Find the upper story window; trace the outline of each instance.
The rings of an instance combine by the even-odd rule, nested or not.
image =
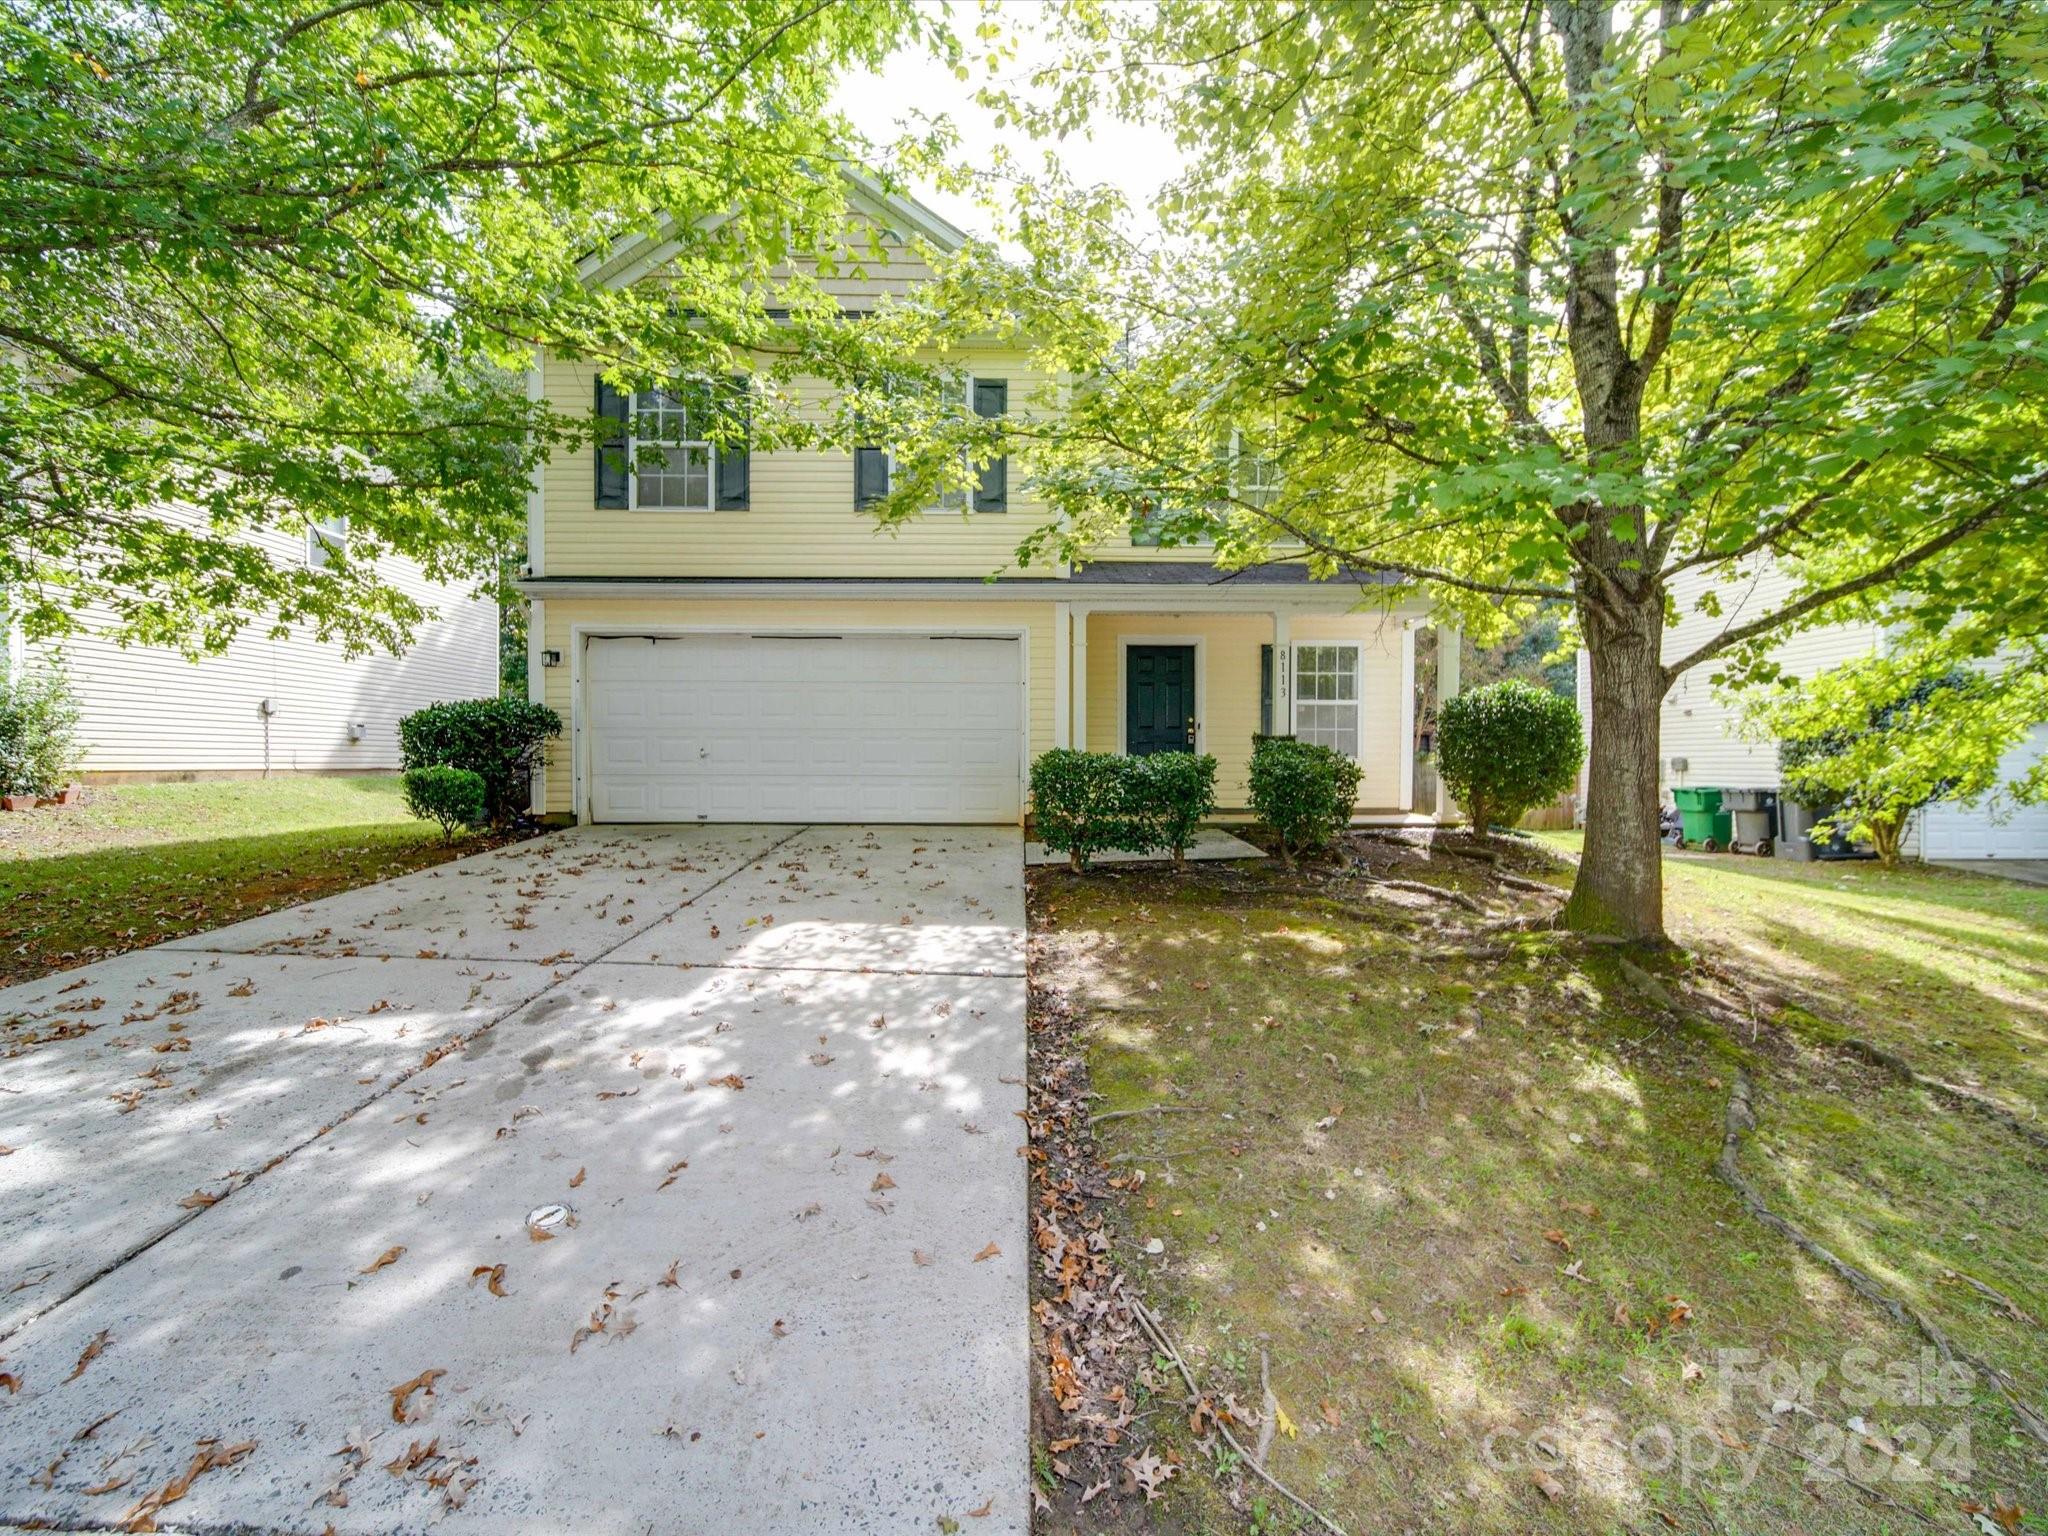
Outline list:
[[[725,381],[701,381],[625,394],[600,377],[596,382],[596,413],[608,432],[596,447],[594,501],[597,508],[688,511],[741,510],[750,506],[749,381],[742,375]]]
[[[631,438],[632,504],[635,509],[668,510],[712,510],[716,448],[707,435],[709,410],[707,391],[655,389],[641,391],[634,396]]]
[[[1261,511],[1273,503],[1282,487],[1278,462],[1253,450],[1240,431],[1233,431],[1231,446],[1232,468],[1232,493],[1239,500]]]
[[[346,515],[313,520],[307,528],[306,559],[309,567],[316,570],[326,570],[345,546],[348,523]]]
[[[854,497],[856,508],[865,508],[888,497],[895,466],[893,455],[884,447],[856,446],[854,453]],[[963,466],[974,479],[970,509],[980,513],[1006,512],[1008,507],[1007,456],[999,457],[981,466],[977,473],[963,455]],[[1003,379],[968,375],[962,379],[960,400],[975,414],[987,419],[1007,416],[1008,383]],[[953,487],[939,493],[929,510],[967,511],[970,506],[969,491]]]

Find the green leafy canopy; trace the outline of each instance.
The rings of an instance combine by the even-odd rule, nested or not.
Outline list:
[[[858,146],[827,104],[836,69],[878,64],[899,44],[951,45],[909,0],[594,0],[517,5],[481,0],[160,0],[137,6],[98,0],[0,4],[0,589],[30,635],[61,634],[85,612],[128,639],[218,649],[245,622],[304,626],[354,647],[402,643],[422,608],[372,569],[377,556],[398,551],[438,579],[493,584],[495,562],[520,529],[532,468],[548,451],[589,438],[588,406],[530,401],[523,372],[543,344],[645,379],[727,370],[734,349],[772,341],[781,357],[837,356],[832,307],[784,264],[838,240],[846,207],[835,169]],[[622,236],[669,231],[677,249],[662,281],[617,291],[584,283],[583,262]],[[345,520],[322,570],[299,557],[308,524]],[[770,322],[760,296],[772,276],[791,320]]]
[[[1299,548],[1317,568],[1405,576],[1492,639],[1545,600],[1571,603],[1596,676],[1588,842],[1570,915],[1650,937],[1660,929],[1655,816],[1634,787],[1655,782],[1658,701],[1679,672],[1717,657],[1738,674],[1792,628],[1856,616],[2038,657],[2048,644],[2048,347],[2048,8],[1999,0],[1860,0],[1843,3],[1374,0],[1163,0],[1149,6],[1070,0],[1060,10],[1065,56],[1007,106],[1043,132],[1073,131],[1105,107],[1160,123],[1179,138],[1191,166],[1159,202],[1165,243],[1130,242],[1093,192],[1044,178],[1016,219],[1033,278],[1022,293],[1053,362],[1076,379],[1071,420],[1043,443],[1033,474],[1061,516],[1032,542],[1075,555],[1151,516],[1170,542],[1211,538],[1225,564]],[[1767,562],[1792,578],[1782,603],[1742,612],[1667,664],[1658,652],[1681,591],[1747,584]],[[1972,612],[1996,612],[1996,629],[1960,626]]]

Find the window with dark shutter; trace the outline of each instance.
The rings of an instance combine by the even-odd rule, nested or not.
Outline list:
[[[976,512],[1002,512],[1007,510],[1007,456],[994,459],[982,467],[974,494],[973,507]],[[999,418],[1007,415],[1007,380],[975,378],[972,387],[972,402],[975,413],[983,418]]]
[[[865,508],[886,498],[889,492],[889,465],[886,451],[878,447],[856,447],[854,454],[855,483],[854,498],[856,508]]]
[[[720,510],[744,510],[750,506],[750,380],[742,374],[729,379],[729,390],[720,403],[723,416],[724,438],[718,446],[716,456],[716,507]]]
[[[599,377],[596,383],[595,415],[611,426],[595,446],[595,507],[624,509],[630,505],[630,473],[628,422],[630,415],[630,398]]]

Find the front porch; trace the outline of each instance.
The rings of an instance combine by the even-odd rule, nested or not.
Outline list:
[[[1360,611],[1355,587],[1272,600],[1234,602],[1211,587],[1180,593],[1129,593],[1055,604],[1052,665],[1054,746],[1118,753],[1181,749],[1211,753],[1218,761],[1218,815],[1225,819],[1249,816],[1248,772],[1255,735],[1284,733],[1329,746],[1357,759],[1363,769],[1355,820],[1363,825],[1435,825],[1443,809],[1432,781],[1418,789],[1416,765],[1416,642],[1429,617],[1417,604],[1396,604]],[[1457,656],[1456,630],[1441,630],[1438,653]],[[1444,683],[1457,688],[1455,660]]]

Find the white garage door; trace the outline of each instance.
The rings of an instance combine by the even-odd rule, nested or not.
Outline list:
[[[2048,804],[2015,805],[2002,796],[1974,807],[1943,803],[1931,806],[1923,813],[1921,832],[1922,856],[1928,859],[2048,859]],[[2048,725],[2036,727],[2027,740],[2012,750],[2001,763],[2001,782],[2011,782],[2048,753]]]
[[[1021,818],[1023,742],[1022,644],[1016,639],[920,634],[781,635],[707,634],[676,637],[590,637],[582,660],[589,803],[594,820],[613,822],[763,821],[1009,823]]]

